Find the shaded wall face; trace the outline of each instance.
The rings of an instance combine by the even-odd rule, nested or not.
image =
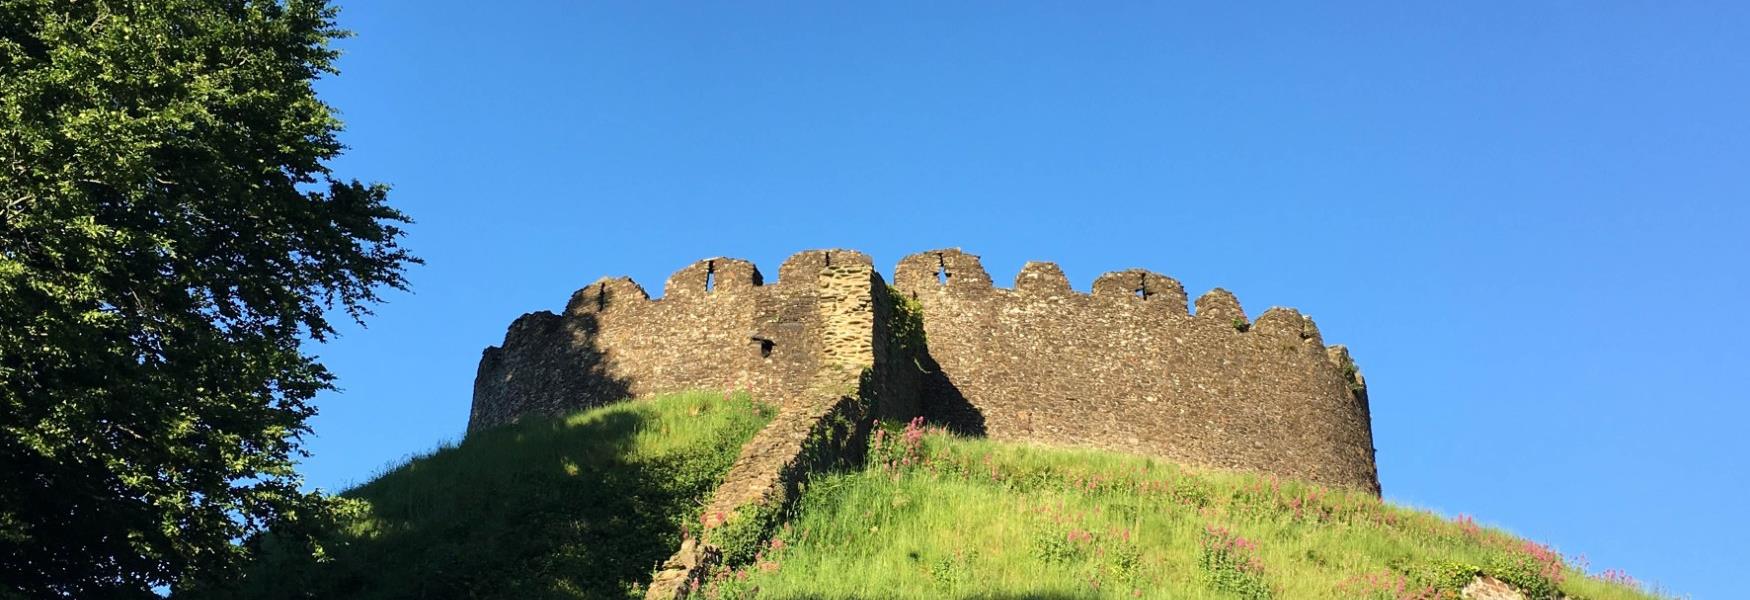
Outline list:
[[[1267,472],[1334,485],[1378,491],[1365,396],[1354,391],[1337,352],[1327,352],[1311,322],[1290,310],[1274,309],[1251,325],[1230,296],[1219,290],[1199,301],[1200,316],[1189,316],[1183,288],[1170,279],[1137,270],[1106,275],[1096,281],[1093,294],[1073,293],[1056,266],[1035,262],[1022,271],[1014,290],[993,289],[976,257],[950,252],[913,256],[894,273],[898,287],[922,303],[929,354],[940,370],[936,383],[926,386],[925,410],[942,410],[946,418],[963,420],[960,426],[996,438],[1104,448],[1159,456],[1185,463]]]

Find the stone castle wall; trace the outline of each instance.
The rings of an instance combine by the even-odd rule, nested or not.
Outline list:
[[[1100,275],[1089,294],[1074,292],[1060,269],[1052,263],[1027,263],[1011,289],[996,289],[977,257],[954,249],[915,254],[902,260],[894,273],[895,287],[922,304],[929,357],[940,370],[925,387],[922,403],[934,421],[993,438],[1103,448],[1159,456],[1185,463],[1272,473],[1328,484],[1378,491],[1368,405],[1361,379],[1341,346],[1326,348],[1314,323],[1292,309],[1272,308],[1251,324],[1232,295],[1218,288],[1197,299],[1195,316],[1189,313],[1184,287],[1170,278],[1138,269]]]
[[[778,282],[768,285],[755,265],[738,259],[718,258],[699,261],[673,274],[666,282],[663,298],[654,300],[631,278],[604,278],[575,292],[561,315],[540,312],[524,315],[512,324],[501,347],[486,349],[477,374],[469,431],[506,423],[523,414],[561,414],[629,398],[657,393],[701,389],[750,389],[756,396],[771,399],[795,397],[806,387],[821,364],[825,331],[817,306],[820,292],[815,278],[830,265],[871,265],[868,256],[847,250],[821,250],[795,254],[780,267]]]
[[[745,562],[758,545],[797,496],[799,487],[812,473],[861,459],[872,411],[909,409],[891,404],[896,401],[911,402],[909,410],[915,410],[916,390],[892,388],[908,379],[878,376],[879,364],[893,355],[882,330],[882,316],[890,314],[892,298],[884,293],[888,286],[866,262],[839,260],[828,266],[822,255],[821,264],[806,271],[814,279],[818,368],[798,395],[784,398],[775,419],[746,443],[701,514],[702,536],[685,540],[677,551],[658,567],[646,592],[646,600],[668,600],[688,597],[715,563],[725,559]],[[800,275],[788,275],[797,286],[804,280]]]
[[[859,384],[876,414],[895,419],[920,414],[963,431],[1004,439],[1132,451],[1199,465],[1253,470],[1378,492],[1367,399],[1360,377],[1341,346],[1325,347],[1314,323],[1291,309],[1271,309],[1251,323],[1231,294],[1217,289],[1197,299],[1195,316],[1178,281],[1138,269],[1102,275],[1089,294],[1074,292],[1057,266],[1030,262],[1010,290],[995,288],[975,256],[955,250],[924,252],[903,259],[894,272],[894,287],[921,305],[926,336],[923,348],[901,348],[890,340],[896,309],[867,255],[847,250],[801,252],[783,263],[777,283],[765,284],[757,268],[744,261],[722,258],[700,261],[672,275],[658,301],[629,279],[603,279],[575,293],[563,314],[533,313],[514,322],[502,347],[487,349],[477,377],[470,430],[501,424],[527,413],[557,414],[651,393],[697,389],[751,388],[758,397],[789,403],[818,395],[808,390],[831,365],[863,365],[869,375]],[[847,312],[828,309],[848,302],[860,309]]]

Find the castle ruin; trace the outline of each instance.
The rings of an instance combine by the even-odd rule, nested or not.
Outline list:
[[[892,286],[921,305],[926,340],[918,355],[877,364],[884,371],[901,372],[874,409],[882,417],[902,419],[919,414],[958,431],[1009,440],[1092,447],[1153,455],[1188,464],[1254,471],[1377,491],[1368,405],[1363,381],[1343,346],[1325,346],[1315,323],[1292,309],[1272,308],[1250,322],[1234,296],[1219,287],[1197,298],[1192,315],[1184,288],[1171,278],[1139,269],[1107,273],[1095,279],[1091,294],[1075,292],[1057,265],[1035,261],[1023,267],[1012,289],[995,288],[976,256],[953,249],[916,253],[901,260]],[[502,346],[486,349],[477,376],[469,430],[505,423],[527,413],[559,414],[653,393],[699,389],[745,389],[772,400],[798,397],[844,337],[882,338],[871,322],[864,331],[830,332],[821,314],[818,277],[827,266],[870,266],[869,256],[850,250],[819,250],[800,253],[782,263],[777,282],[768,285],[755,265],[738,259],[704,259],[673,274],[656,301],[629,278],[605,278],[574,293],[563,314],[531,313],[513,322]],[[879,280],[862,294],[880,296]]]
[[[872,417],[901,421],[917,416],[959,432],[1005,440],[1106,449],[1149,455],[1191,465],[1251,471],[1379,493],[1365,382],[1343,346],[1326,346],[1312,320],[1289,308],[1271,308],[1251,321],[1232,294],[1218,288],[1198,297],[1193,314],[1183,285],[1169,277],[1138,269],[1099,275],[1089,293],[1075,292],[1054,263],[1028,262],[1010,289],[996,288],[976,256],[948,248],[902,258],[888,286],[865,254],[849,250],[813,250],[791,256],[770,285],[752,263],[727,257],[702,260],[671,275],[659,300],[628,278],[605,278],[574,292],[563,313],[531,312],[512,323],[502,346],[485,349],[475,384],[469,431],[504,424],[528,414],[559,414],[656,393],[704,389],[744,389],[780,407],[779,416],[744,448],[705,514],[727,514],[788,499],[798,481],[824,462],[858,453]],[[667,597],[714,559],[709,545],[690,540],[656,578],[649,597]]]

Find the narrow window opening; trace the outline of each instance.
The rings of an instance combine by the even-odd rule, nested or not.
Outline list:
[[[938,285],[946,285],[949,275],[945,262],[945,256],[941,254],[938,254],[938,270],[936,274]]]
[[[824,251],[825,267],[831,267],[832,265],[831,255],[831,251]]]
[[[771,339],[755,336],[751,338],[758,343],[760,355],[763,359],[769,359],[776,343]]]
[[[605,309],[607,302],[607,286],[605,282],[599,286],[597,298],[598,311]]]
[[[1138,285],[1135,291],[1138,298],[1146,300],[1151,294],[1147,289],[1147,280],[1146,275],[1139,275]]]
[[[714,260],[712,261],[707,261],[707,272],[705,280],[705,290],[708,294],[714,291],[715,278],[714,273]]]

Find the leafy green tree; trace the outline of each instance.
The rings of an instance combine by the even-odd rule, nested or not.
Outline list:
[[[405,289],[404,269],[419,261],[397,245],[408,217],[387,205],[385,186],[335,179],[326,163],[340,154],[339,121],[312,89],[315,78],[334,73],[332,41],[344,35],[327,0],[0,0],[0,597],[144,597],[232,577],[249,553],[248,538],[268,527],[285,533],[330,515],[330,499],[302,491],[294,466],[317,392],[330,388],[333,377],[300,345],[332,336],[331,311],[361,320],[383,289]]]

